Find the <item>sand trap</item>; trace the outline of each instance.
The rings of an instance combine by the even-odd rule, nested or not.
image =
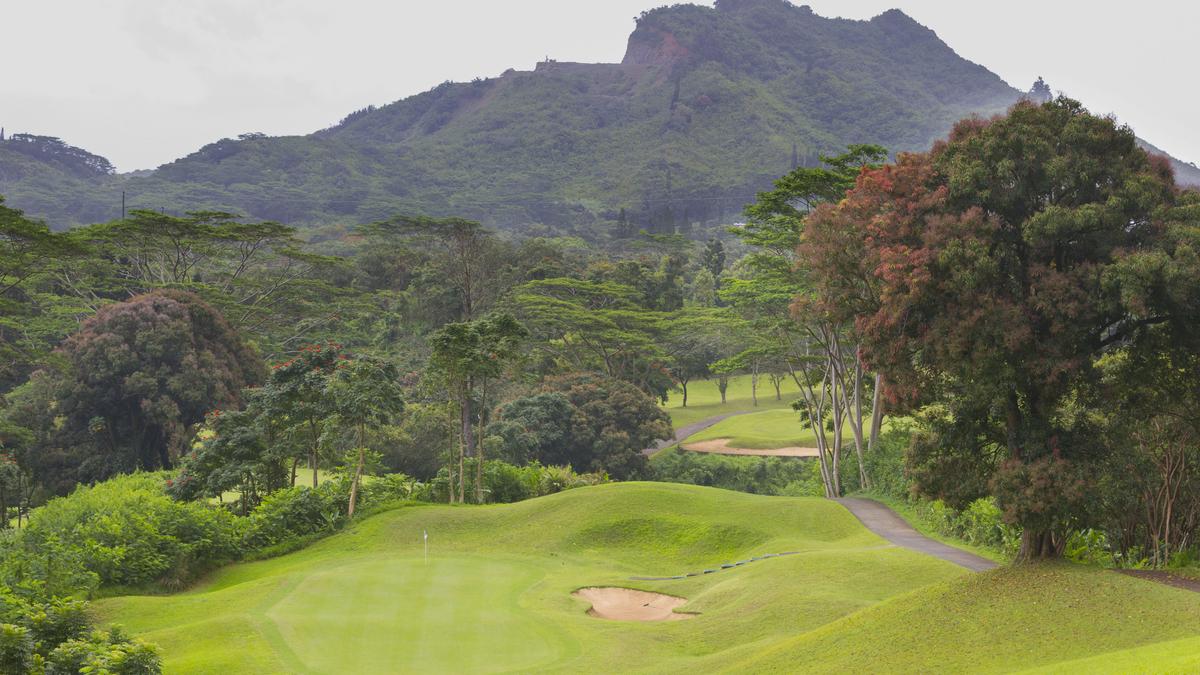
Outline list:
[[[729,447],[730,439],[713,439],[699,442],[683,444],[683,448],[690,451],[716,454],[762,456],[809,457],[819,457],[819,452],[817,448],[788,447],[773,449],[756,449]]]
[[[589,615],[604,619],[634,621],[659,621],[680,620],[693,618],[693,614],[675,613],[674,609],[686,603],[686,599],[662,594],[617,587],[592,587],[580,589],[571,595],[591,602],[592,606],[588,611]]]

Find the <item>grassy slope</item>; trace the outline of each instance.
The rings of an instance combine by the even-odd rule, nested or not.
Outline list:
[[[889,601],[784,642],[754,657],[725,665],[741,670],[785,672],[801,666],[809,672],[931,672],[1004,672],[1040,666],[1066,672],[1129,672],[1131,667],[1162,672],[1197,664],[1193,651],[1200,633],[1200,604],[1193,593],[1100,570],[1065,564],[1000,569],[932,586]]]
[[[736,658],[914,589],[965,574],[951,565],[892,547],[865,530],[840,506],[816,499],[770,498],[681,485],[620,484],[583,489],[513,505],[486,507],[414,506],[367,519],[351,530],[287,557],[226,568],[196,590],[175,596],[113,598],[96,603],[103,619],[120,623],[163,646],[169,672],[340,672],[538,670],[685,670],[719,655]],[[702,613],[692,621],[649,625],[599,621],[585,616],[586,604],[570,597],[569,592],[586,585],[622,585],[677,594],[692,600],[682,609]],[[630,582],[628,576],[678,574],[761,553],[788,550],[805,552],[685,581]],[[421,531],[430,532],[431,558],[427,567],[422,561]]]
[[[665,408],[672,419],[673,424],[677,428],[715,416],[729,413],[757,410],[790,410],[790,402],[800,396],[794,381],[786,380],[781,387],[782,399],[777,401],[774,389],[767,378],[760,378],[758,393],[759,399],[757,409],[753,403],[750,375],[731,378],[727,392],[727,401],[722,405],[716,380],[694,382],[689,385],[688,408],[682,408],[682,397],[677,391],[673,392]]]

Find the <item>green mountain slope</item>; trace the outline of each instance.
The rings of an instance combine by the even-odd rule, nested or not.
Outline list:
[[[0,191],[14,205],[62,226],[118,216],[121,190],[126,190],[129,206],[175,210],[221,208],[295,224],[372,221],[401,211],[473,217],[494,226],[522,228],[541,223],[591,234],[611,226],[624,208],[635,227],[668,232],[727,221],[779,174],[851,143],[878,143],[894,151],[924,149],[964,115],[999,113],[1020,94],[985,68],[962,59],[932,32],[895,9],[867,21],[825,18],[781,0],[718,0],[714,6],[680,5],[643,13],[620,64],[541,63],[531,72],[508,71],[498,78],[446,84],[386,106],[356,111],[336,126],[303,137],[248,136],[221,140],[145,175],[92,177],[80,185],[70,177],[26,171],[16,179],[7,178],[5,155],[0,154]],[[69,192],[75,197],[59,202],[49,196]]]

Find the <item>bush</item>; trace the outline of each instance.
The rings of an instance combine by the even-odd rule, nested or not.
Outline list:
[[[1015,555],[1020,546],[1021,532],[1020,528],[1007,524],[993,497],[986,497],[974,501],[961,511],[957,511],[939,500],[916,500],[910,502],[918,517],[944,536],[953,537],[963,540],[973,545],[997,549],[1008,555]]]
[[[87,614],[87,603],[77,600],[65,600],[56,598],[29,613],[26,620],[38,654],[45,654],[61,643],[81,638],[91,629],[91,622]]]
[[[117,627],[109,631],[95,631],[86,639],[77,639],[62,643],[48,654],[46,661],[46,674],[50,675],[86,672],[93,673],[110,673],[114,675],[155,675],[161,672],[161,662],[157,648],[129,638]]]
[[[34,652],[33,641],[28,629],[21,626],[6,623],[0,625],[0,675],[21,675],[32,670],[34,662]]]
[[[100,584],[137,586],[157,582],[176,587],[207,569],[238,557],[239,551],[236,519],[225,511],[200,503],[177,502],[164,494],[164,475],[143,473],[119,477],[88,487],[81,487],[67,497],[54,499],[33,513],[29,525],[22,533],[18,543],[28,553],[47,557],[44,576],[51,576],[54,566],[76,562],[86,571],[95,574]],[[60,560],[48,560],[52,555]]]
[[[780,457],[729,456],[691,452],[678,447],[655,454],[650,463],[652,480],[716,487],[756,494],[798,496],[819,496],[824,495],[817,460]]]
[[[248,517],[243,542],[244,549],[255,550],[277,545],[287,540],[336,531],[343,523],[348,503],[349,478],[340,478],[327,481],[316,488],[297,486],[277,491],[265,497]]]
[[[543,466],[535,462],[520,467],[500,460],[486,460],[483,472],[485,503],[512,503],[580,487],[607,483],[610,479],[606,473],[577,473],[569,466]],[[429,485],[414,490],[414,497],[427,501],[445,501],[448,496],[448,474],[445,468]],[[469,459],[465,464],[467,476],[475,476],[474,461]]]

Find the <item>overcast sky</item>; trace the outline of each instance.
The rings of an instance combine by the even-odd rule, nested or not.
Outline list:
[[[547,56],[562,61],[619,62],[637,14],[663,0],[22,0],[3,3],[4,38],[0,40],[0,125],[12,131],[52,135],[109,158],[122,171],[155,167],[219,138],[257,130],[273,135],[307,133],[332,124],[354,109],[404,98],[445,81],[497,75],[510,67],[529,69]],[[1146,139],[1185,160],[1200,162],[1200,134],[1193,128],[1200,114],[1200,87],[1195,86],[1200,3],[1192,0],[1008,0],[1004,2],[965,0],[812,0],[808,3],[820,15],[865,19],[896,6],[933,30],[963,57],[988,67],[1014,86],[1025,90],[1039,74],[1054,88],[1081,100],[1095,112],[1114,113]]]

